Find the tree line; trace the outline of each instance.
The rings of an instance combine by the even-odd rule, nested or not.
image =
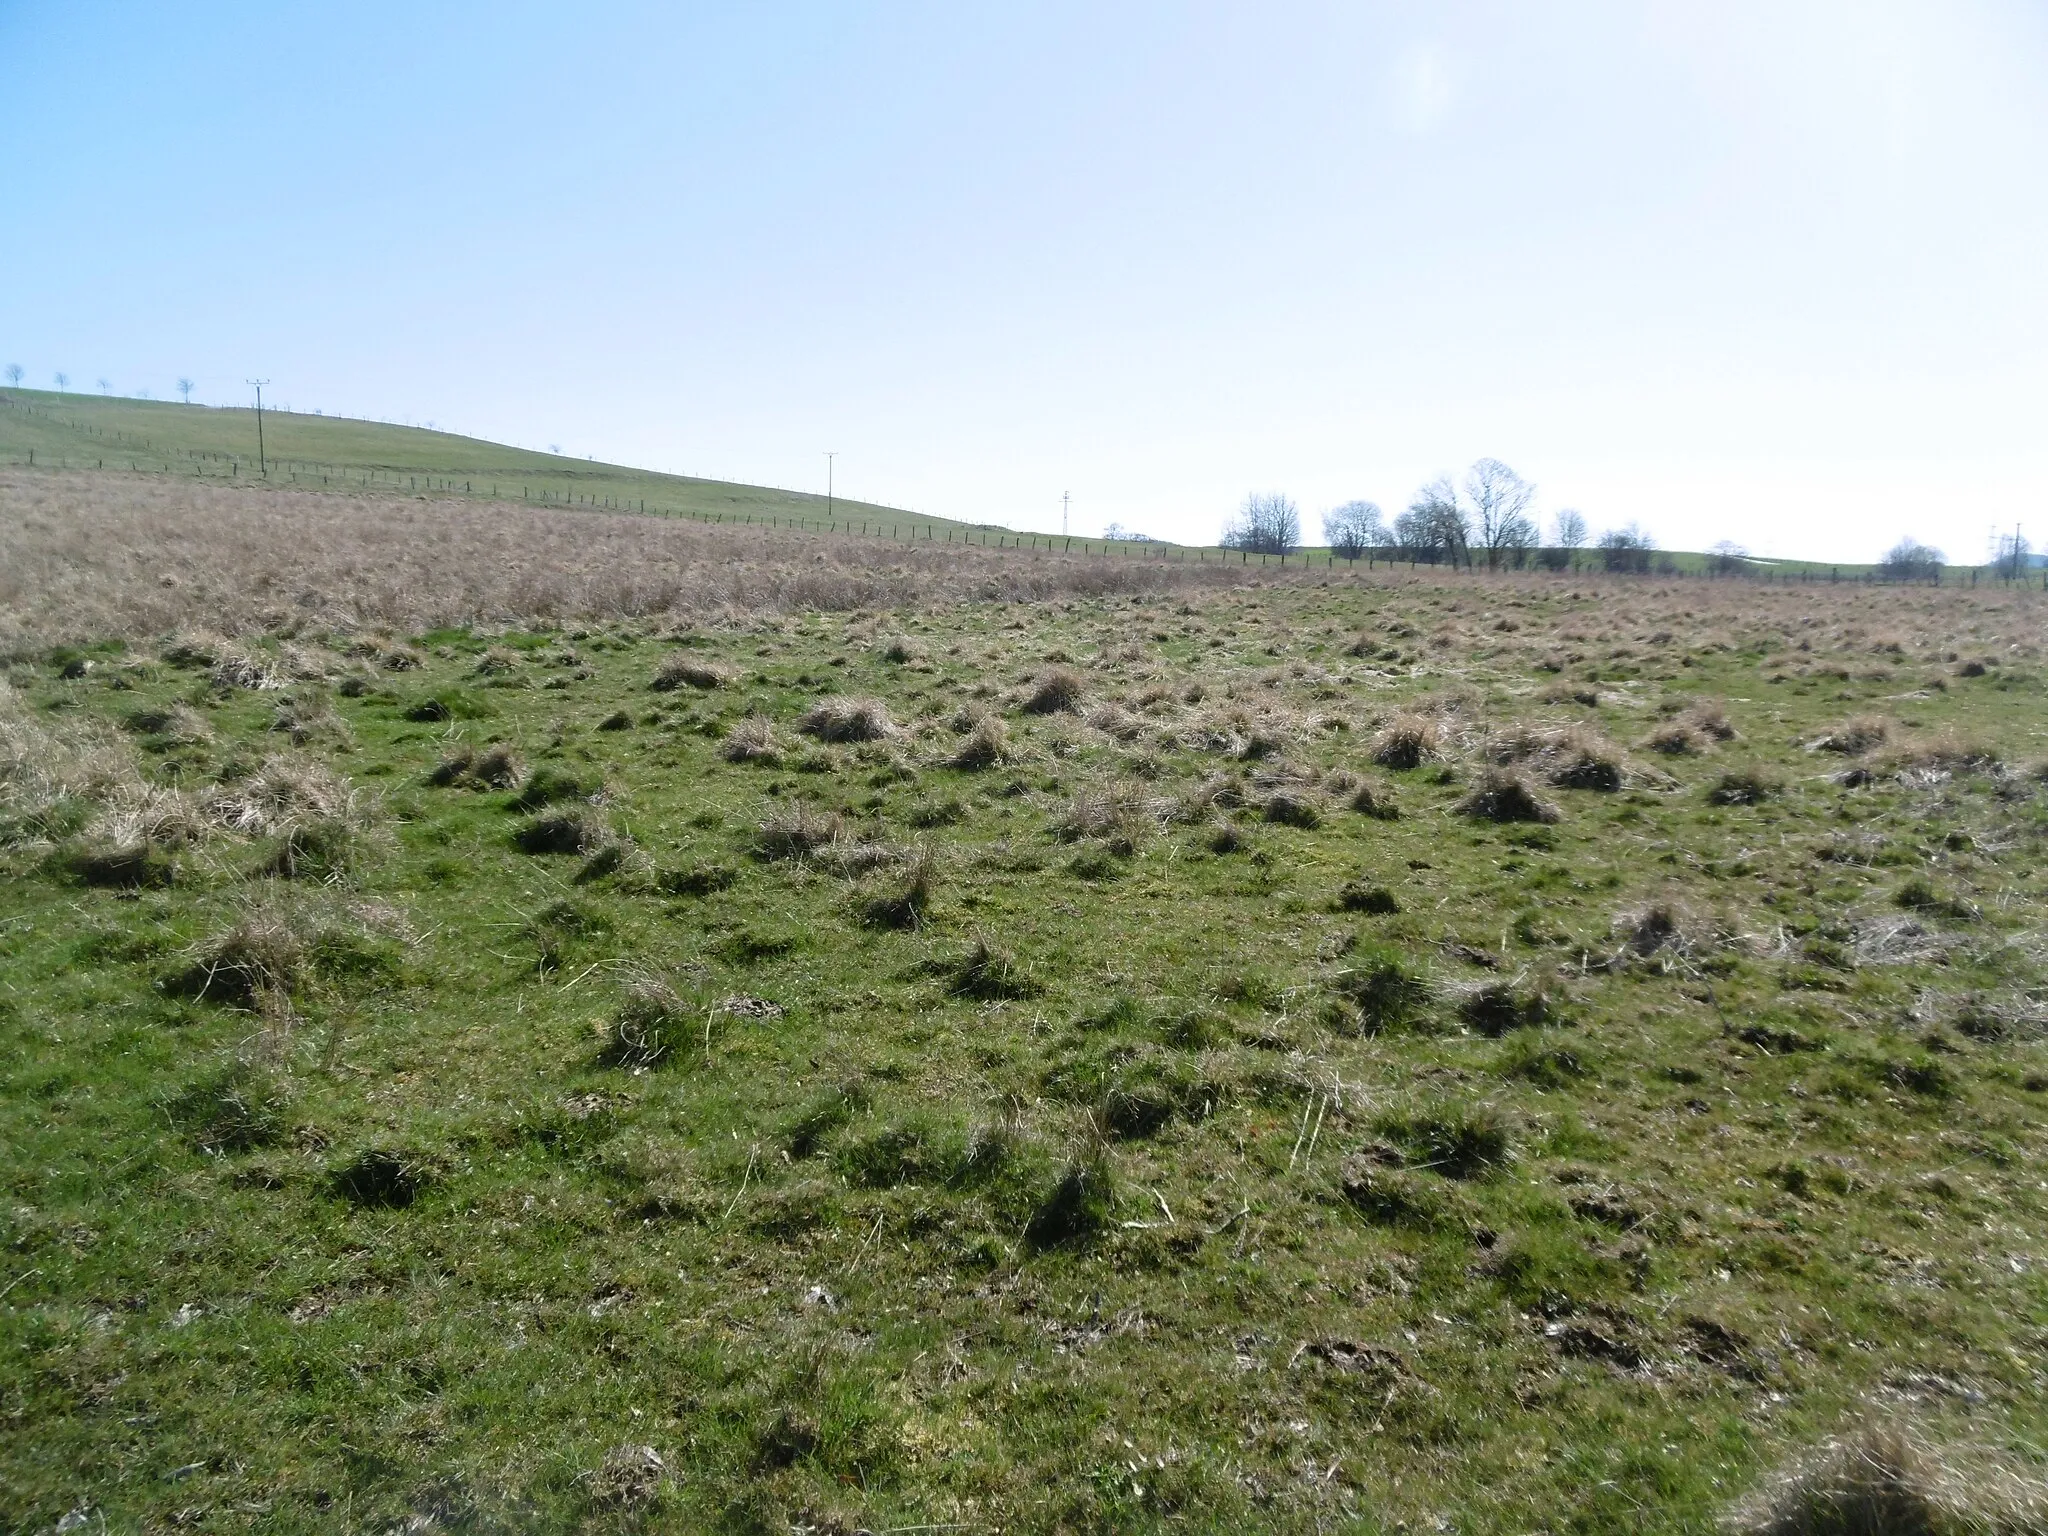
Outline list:
[[[1606,571],[1645,573],[1668,564],[1653,539],[1633,522],[1591,538],[1587,520],[1578,510],[1565,507],[1552,516],[1549,540],[1544,540],[1534,508],[1537,488],[1501,460],[1484,457],[1470,466],[1460,483],[1443,474],[1416,490],[1406,509],[1389,519],[1379,503],[1353,499],[1322,514],[1323,542],[1337,558],[1356,560],[1370,557],[1473,568],[1575,570],[1589,564]],[[1298,504],[1283,493],[1253,493],[1224,525],[1223,547],[1283,556],[1301,547],[1302,525]],[[1887,580],[1938,581],[1946,560],[1941,552],[1908,537],[1880,561],[1879,572]],[[1754,567],[1745,549],[1725,540],[1708,553],[1715,574],[1738,574]],[[2025,557],[2001,556],[2017,570]]]

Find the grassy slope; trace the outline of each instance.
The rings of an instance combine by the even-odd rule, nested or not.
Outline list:
[[[359,484],[387,490],[428,490],[726,519],[799,520],[825,527],[825,497],[580,461],[417,427],[265,411],[265,442],[276,482],[313,486]],[[257,436],[253,411],[20,389],[0,393],[0,461],[80,468],[104,467],[242,476],[253,472]],[[998,525],[967,523],[841,499],[833,506],[833,526],[892,537],[955,538],[996,534]],[[1872,568],[1864,565],[1782,560],[1769,567],[1775,576],[1860,576]],[[1678,572],[1694,576],[1708,569],[1710,556],[1677,550],[1667,556]],[[1025,535],[1035,546],[1099,551],[1103,541]],[[1117,553],[1141,558],[1145,551],[1119,545]]]
[[[213,836],[163,889],[94,889],[64,875],[62,804],[0,854],[0,1172],[7,1189],[0,1526],[28,1530],[96,1504],[116,1529],[181,1517],[215,1530],[382,1530],[417,1512],[459,1529],[1205,1529],[1700,1532],[1760,1463],[1832,1429],[1866,1394],[2039,1443],[2048,1246],[2040,1185],[2039,866],[2048,820],[2036,780],[1968,764],[1841,788],[1800,744],[1860,710],[1920,739],[1959,728],[2013,756],[2038,749],[2039,624],[2021,611],[1928,612],[1894,651],[1877,608],[1708,625],[1651,592],[1421,589],[1268,592],[900,616],[909,658],[892,661],[874,624],[823,617],[701,637],[690,653],[733,670],[726,688],[650,692],[669,645],[623,630],[482,639],[434,634],[410,671],[300,652],[301,668],[366,680],[254,693],[151,659],[14,671],[33,722],[119,721],[154,779],[210,797],[285,747],[279,703],[321,725],[303,749],[382,797],[355,871],[330,883],[250,875],[273,844]],[[1723,695],[1741,738],[1622,793],[1561,789],[1557,827],[1493,827],[1452,813],[1480,760],[1382,773],[1365,760],[1371,719],[1446,687],[1466,700],[1446,721],[1575,720],[1629,741],[1693,698]],[[429,785],[432,766],[458,741],[500,741],[591,788],[632,849],[619,865],[516,851],[510,792]],[[754,857],[756,829],[800,799],[839,811],[862,840],[935,849],[941,875],[923,928],[869,927],[862,904],[902,878]],[[331,936],[254,1012],[167,986],[250,911]],[[605,1065],[599,1040],[642,974],[692,999],[673,1054],[645,1071]],[[1375,820],[1313,784],[1319,827],[1265,821],[1257,777],[1281,765],[1366,771],[1402,815]],[[896,743],[821,747],[791,729],[819,693],[877,694],[919,733]],[[1401,1026],[1365,1033],[1345,990],[1383,954],[1427,979],[1433,997]],[[955,706],[978,692],[1007,715],[1019,760],[978,774],[945,767]],[[1075,1165],[1114,1180],[1101,1226],[1040,1249],[1024,1233]],[[1021,714],[1023,681],[1063,652],[1127,717]],[[1556,1001],[1555,1022],[1502,1032],[1461,1022],[1459,999],[1499,979]],[[1250,803],[1161,827],[1150,811],[1221,769]],[[776,722],[779,765],[725,762],[719,738],[752,710]],[[953,968],[982,934],[1032,982],[1007,999]],[[363,1154],[388,1152],[422,1180],[407,1208],[365,1199]],[[639,1503],[610,1449],[654,1445],[676,1481]],[[2005,666],[1959,680],[1941,651],[1965,630],[1995,633]],[[1115,791],[1139,807],[1072,841],[1057,830],[1080,796]],[[1630,948],[1613,924],[1661,903],[1679,924],[1670,942]],[[1761,805],[1714,806],[1706,791],[1736,768],[1780,785]],[[1385,885],[1398,913],[1339,911],[1348,882]],[[150,708],[184,702],[204,730],[148,734]],[[780,1017],[702,1010],[733,995],[772,1000]]]
[[[517,500],[567,502],[702,517],[826,521],[827,503],[823,496],[641,470],[536,452],[423,428],[265,410],[264,440],[274,482],[309,486],[364,484],[380,489],[452,491]],[[255,475],[256,431],[253,411],[17,389],[0,396],[0,462],[25,462],[32,451],[40,465],[127,468],[236,477]],[[839,526],[869,524],[923,537],[928,530],[963,530],[967,525],[839,498],[831,509]]]

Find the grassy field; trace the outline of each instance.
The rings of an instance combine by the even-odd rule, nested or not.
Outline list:
[[[2043,623],[2040,593],[1426,575],[1096,591],[1050,559],[1043,590],[969,601],[984,565],[905,567],[837,607],[731,590],[699,609],[421,630],[310,605],[229,637],[127,618],[147,586],[102,580],[103,643],[17,645],[0,699],[0,1172],[6,1183],[0,1529],[344,1530],[1705,1532],[1773,1467],[1863,1419],[1907,1420],[1958,1468],[2038,1462],[2048,1321],[2041,888]],[[494,546],[456,544],[464,576],[487,588]]]
[[[536,452],[420,427],[266,410],[264,416],[270,485],[294,489],[397,495],[654,514],[698,520],[831,532],[890,541],[947,543],[1159,561],[1245,560],[1216,546],[1058,537],[942,518],[838,498],[660,473]],[[144,473],[244,484],[257,475],[255,411],[17,389],[0,392],[0,467]],[[1809,582],[1865,579],[1875,567],[1854,563],[1779,560],[1752,562],[1744,579]],[[1655,557],[1662,574],[1700,578],[1718,573],[1712,555],[1670,550]],[[1329,550],[1312,547],[1289,559],[1332,564]],[[1950,571],[1948,580],[1970,583],[1969,567]],[[1590,550],[1578,558],[1588,568],[1598,559]]]

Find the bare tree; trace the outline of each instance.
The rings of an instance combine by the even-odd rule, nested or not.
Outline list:
[[[111,389],[110,381],[104,377],[99,377],[96,382],[99,390],[103,395],[109,394]]]
[[[1567,508],[1559,511],[1554,518],[1553,546],[1559,549],[1574,552],[1584,547],[1588,537],[1588,531],[1585,517],[1577,509]]]
[[[1158,542],[1153,537],[1126,527],[1119,522],[1113,521],[1105,526],[1102,537],[1106,542]]]
[[[188,378],[180,378],[177,382],[177,388],[183,399],[184,403],[189,405],[191,401],[191,395],[194,388],[194,382]]]
[[[1610,572],[1647,572],[1651,567],[1651,557],[1656,548],[1655,542],[1632,522],[1628,527],[1603,533],[1597,544],[1604,568]]]
[[[1248,496],[1235,518],[1225,529],[1222,540],[1224,547],[1268,554],[1288,554],[1298,547],[1300,535],[1299,507],[1282,493],[1254,494]]]
[[[1390,541],[1381,508],[1370,500],[1355,500],[1327,511],[1322,518],[1324,538],[1333,553],[1348,560],[1357,560],[1369,549],[1383,547]]]
[[[1748,551],[1733,540],[1723,540],[1716,543],[1710,551],[1709,569],[1716,575],[1733,575],[1746,571],[1749,567]]]
[[[1441,562],[1456,564],[1469,559],[1470,523],[1448,476],[1442,476],[1416,491],[1407,510],[1395,520],[1396,543],[1417,559],[1433,564]]]
[[[19,387],[25,372],[21,364],[13,363],[8,365],[5,371],[10,386]]]
[[[1520,477],[1511,467],[1494,458],[1483,458],[1475,462],[1466,474],[1464,489],[1472,509],[1475,540],[1485,552],[1489,569],[1510,562],[1519,564],[1537,540],[1536,527],[1528,512],[1537,488]]]
[[[1999,576],[2009,580],[2016,579],[2023,574],[2030,564],[2031,546],[2017,528],[2013,533],[1996,536],[1994,550],[1994,568]]]
[[[54,382],[58,391],[62,391],[68,388],[69,378],[65,372],[59,371],[54,374]]]
[[[1945,563],[1943,552],[1909,537],[1903,538],[1886,553],[1879,565],[1879,573],[1889,581],[1938,581]]]

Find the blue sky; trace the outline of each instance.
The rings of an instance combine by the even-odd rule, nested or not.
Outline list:
[[[1110,522],[1202,540],[1249,490],[1287,490],[1309,513],[1357,496],[1395,507],[1432,474],[1498,455],[1601,528],[1638,520],[1670,548],[1734,538],[1759,553],[1866,559],[1906,532],[1977,559],[1993,522],[2048,527],[2048,8],[2028,0],[1935,3],[734,5],[0,4],[1,202],[0,361],[165,398],[186,374],[206,401],[240,401],[255,374],[282,404],[419,422],[685,472],[820,489],[829,448],[843,493],[950,515],[1056,528],[1067,491],[1077,532]]]

